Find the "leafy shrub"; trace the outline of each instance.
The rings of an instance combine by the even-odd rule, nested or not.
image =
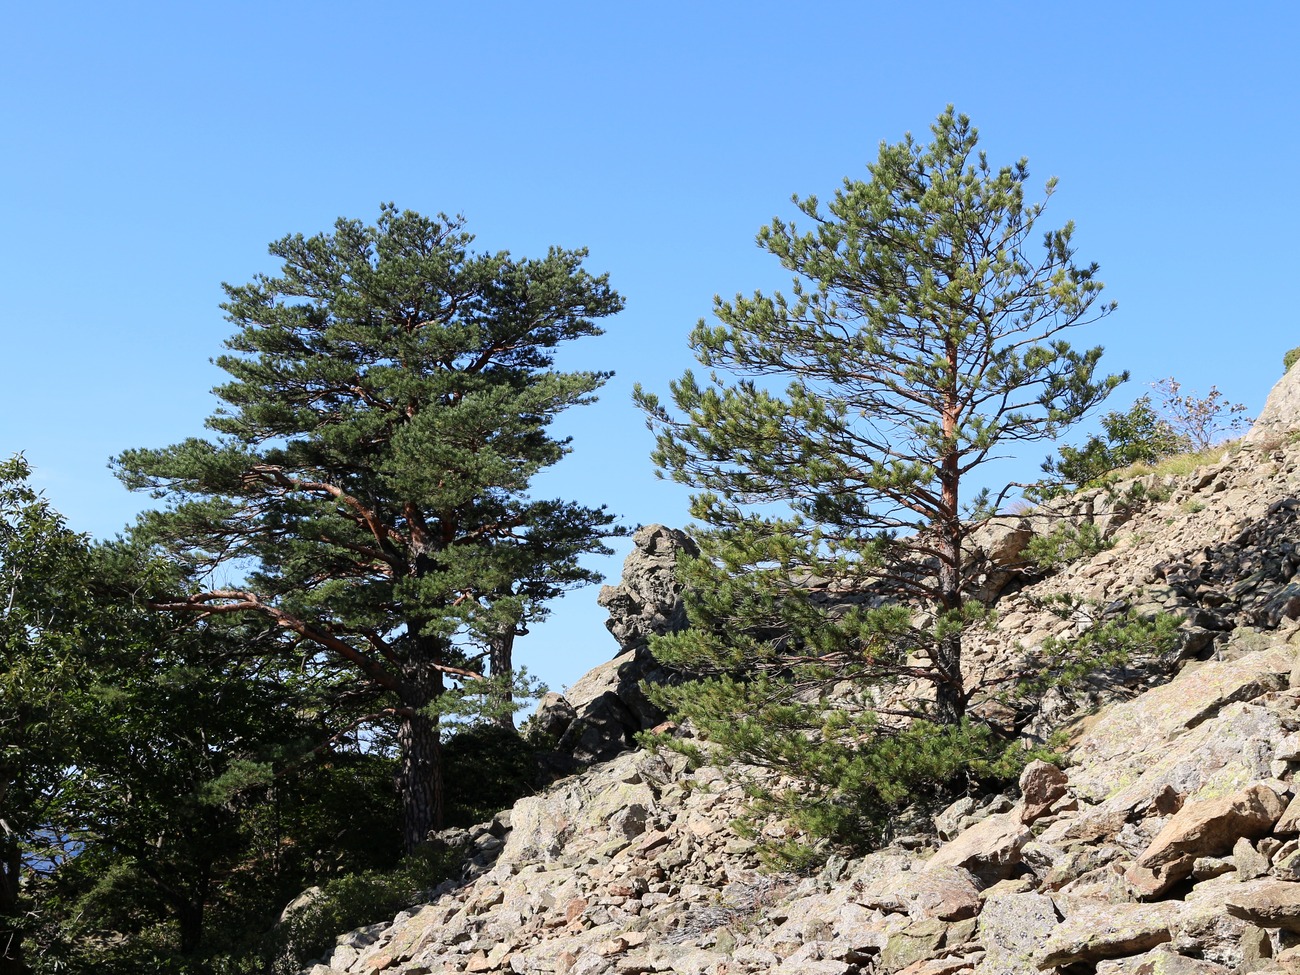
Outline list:
[[[1300,360],[1300,346],[1292,349],[1285,354],[1283,359],[1284,367],[1284,372],[1289,371],[1296,361]]]
[[[1196,451],[1206,450],[1222,440],[1224,434],[1235,433],[1248,427],[1252,420],[1246,414],[1245,404],[1230,404],[1222,393],[1213,385],[1206,397],[1198,397],[1195,391],[1184,395],[1179,381],[1170,376],[1151,385],[1161,396],[1161,416],[1177,435],[1185,441],[1189,449]]]
[[[1192,392],[1184,394],[1180,383],[1171,377],[1152,384],[1160,397],[1160,407],[1154,407],[1150,393],[1139,397],[1128,411],[1107,413],[1102,419],[1103,434],[1091,436],[1081,447],[1061,446],[1057,457],[1049,457],[1041,467],[1051,480],[1026,491],[1028,499],[1040,501],[1061,495],[1070,487],[1076,488],[1105,485],[1125,476],[1135,475],[1142,467],[1154,467],[1173,457],[1187,454],[1199,461],[1200,457],[1222,440],[1222,435],[1243,430],[1251,423],[1243,404],[1230,404],[1216,386],[1203,398]]]

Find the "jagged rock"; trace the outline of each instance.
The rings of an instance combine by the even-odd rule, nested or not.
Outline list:
[[[650,636],[676,632],[686,625],[685,609],[681,597],[683,586],[675,573],[679,554],[698,555],[698,547],[684,532],[659,525],[641,527],[633,536],[634,548],[625,561],[619,586],[602,588],[597,603],[611,613],[606,625],[624,652],[647,646]]]
[[[1279,928],[1294,933],[1300,933],[1300,884],[1272,879],[1263,879],[1246,883],[1224,894],[1224,905],[1229,914],[1264,927]]]
[[[1250,430],[1242,440],[1241,444],[1261,447],[1277,443],[1285,439],[1288,434],[1300,427],[1300,373],[1293,369],[1287,371],[1270,392],[1263,408]]]
[[[931,871],[954,867],[963,868],[988,884],[1008,875],[1020,860],[1020,851],[1033,835],[1013,811],[991,816],[975,824],[941,847],[927,863],[925,869]]]
[[[972,972],[972,966],[977,964],[979,960],[979,954],[973,954],[943,958],[925,959],[918,961],[899,971],[896,975],[961,975]]]
[[[1071,786],[1078,791],[1090,793],[1100,803],[1050,825],[1039,838],[1048,843],[1096,839],[1117,834],[1132,816],[1172,813],[1181,804],[1182,798],[1204,790],[1226,794],[1271,776],[1272,744],[1284,731],[1278,711],[1245,702],[1226,707],[1222,713],[1160,747],[1153,744],[1151,753],[1131,753],[1112,765],[1108,762],[1096,762],[1072,769]]]
[[[1172,940],[1171,927],[1184,907],[1180,903],[1167,902],[1155,904],[1117,904],[1101,903],[1085,906],[1072,913],[1053,930],[1037,953],[1035,961],[1040,970],[1082,962],[1096,963],[1104,959],[1122,957],[1140,953]]]
[[[976,808],[976,803],[973,797],[965,796],[956,800],[942,811],[934,816],[933,822],[937,834],[944,840],[949,840],[955,837],[961,830],[963,820],[970,816]]]
[[[1257,838],[1266,834],[1283,812],[1283,803],[1274,790],[1263,784],[1256,784],[1228,796],[1190,800],[1173,816],[1137,861],[1138,866],[1154,872],[1167,885],[1190,875],[1196,857],[1223,854],[1232,850],[1239,837]]]
[[[571,725],[577,716],[577,711],[563,695],[555,692],[548,692],[539,702],[536,714],[533,720],[538,733],[558,740]]]
[[[1245,881],[1255,879],[1268,873],[1270,864],[1268,858],[1259,852],[1246,836],[1239,837],[1233,847],[1232,858],[1238,880]]]
[[[541,731],[558,735],[558,752],[569,759],[571,764],[555,763],[559,771],[569,771],[611,758],[630,747],[637,733],[661,723],[666,717],[644,694],[643,682],[660,682],[668,677],[648,650],[650,636],[675,632],[686,625],[681,583],[676,576],[677,559],[680,553],[698,554],[696,545],[684,532],[652,524],[637,531],[633,538],[634,548],[625,561],[620,585],[603,587],[597,602],[611,613],[605,625],[619,642],[620,652],[613,659],[589,671],[562,695],[547,696],[539,707],[536,720]]]
[[[1192,955],[1228,968],[1248,971],[1259,961],[1270,956],[1272,949],[1267,933],[1260,927],[1226,913],[1223,907],[1222,889],[1211,891],[1194,891],[1187,899],[1188,908],[1172,926],[1170,948],[1181,954]]]
[[[1144,693],[1139,700],[1115,706],[1093,725],[1073,753],[1076,766],[1087,766],[1070,775],[1071,788],[1097,802],[1113,792],[1116,781],[1131,780],[1149,765],[1149,748],[1156,743],[1169,742],[1221,712],[1230,703],[1250,700],[1284,686],[1293,662],[1293,650],[1281,647],[1226,663],[1208,662],[1182,672],[1172,682]]]

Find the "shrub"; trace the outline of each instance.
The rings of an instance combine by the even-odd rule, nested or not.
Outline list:
[[[1285,354],[1283,359],[1284,367],[1284,372],[1289,371],[1296,361],[1300,359],[1300,346],[1292,349]]]
[[[1037,535],[1029,542],[1024,554],[1026,560],[1044,569],[1054,569],[1086,557],[1090,557],[1110,547],[1112,543],[1104,539],[1096,525],[1091,522],[1085,522],[1077,526],[1067,523],[1059,524],[1049,535]]]
[[[1189,445],[1187,438],[1179,434],[1167,419],[1161,418],[1152,406],[1150,395],[1143,395],[1125,412],[1110,412],[1101,419],[1103,433],[1092,437],[1079,448],[1061,446],[1058,457],[1046,460],[1041,468],[1057,483],[1032,493],[1040,499],[1060,493],[1059,482],[1080,487],[1102,484],[1115,471],[1138,464],[1153,464],[1166,457],[1187,449]]]

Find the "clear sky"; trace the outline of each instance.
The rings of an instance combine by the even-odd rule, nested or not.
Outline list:
[[[974,119],[993,164],[1028,157],[1034,184],[1060,177],[1046,223],[1075,220],[1079,259],[1098,262],[1118,313],[1073,341],[1107,346],[1106,364],[1134,375],[1111,403],[1123,407],[1149,382],[1171,374],[1203,394],[1213,384],[1257,413],[1290,347],[1300,344],[1293,298],[1300,253],[1296,50],[1300,49],[1300,7],[1292,3],[1043,3],[705,2],[340,2],[42,2],[0,6],[0,455],[24,450],[48,496],[78,530],[111,537],[148,501],[119,487],[105,463],[126,447],[162,446],[201,432],[220,373],[208,363],[232,329],[222,318],[220,285],[273,269],[265,245],[287,233],[324,231],[341,215],[373,221],[383,201],[427,213],[464,213],[480,248],[540,256],[549,244],[590,247],[589,270],[607,272],[628,303],[603,336],[565,353],[561,365],[616,370],[599,403],[563,420],[575,451],[539,485],[539,492],[608,505],[629,523],[685,524],[685,492],[654,479],[650,438],[628,397],[634,381],[660,392],[692,362],[685,336],[715,295],[787,287],[785,272],[754,245],[754,233],[775,214],[790,216],[790,194],[830,196],[843,176],[863,176],[881,140],[928,136],[928,125],[949,101]],[[566,597],[551,621],[517,644],[518,659],[558,690],[615,651],[591,589]],[[627,544],[601,570],[616,577]]]

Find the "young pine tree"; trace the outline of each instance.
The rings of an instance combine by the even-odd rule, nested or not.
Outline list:
[[[824,209],[816,198],[795,199],[812,229],[775,219],[757,238],[795,276],[791,293],[715,300],[715,323],[699,322],[690,341],[707,376],[688,373],[671,385],[671,405],[640,389],[636,396],[658,438],[654,459],[667,476],[698,489],[692,504],[702,555],[689,569],[691,630],[655,642],[658,658],[704,679],[662,692],[665,701],[737,755],[802,776],[860,823],[862,803],[896,803],[899,783],[942,780],[971,757],[981,733],[963,723],[970,694],[962,669],[963,632],[976,609],[967,598],[976,567],[967,564],[965,538],[998,507],[1006,492],[972,492],[970,483],[988,483],[990,463],[1036,441],[1055,439],[1126,377],[1097,375],[1100,347],[1076,352],[1063,334],[1109,314],[1095,266],[1075,263],[1071,224],[1044,232],[1039,226],[1054,180],[1040,203],[1025,200],[1026,161],[994,169],[977,147],[977,131],[949,107],[932,126],[932,143],[883,144],[866,180],[848,180]],[[869,690],[880,679],[912,679],[932,688],[895,717],[924,722],[903,733]],[[834,685],[861,689],[860,710],[828,708],[825,693]],[[931,746],[950,735],[955,749],[941,755]]]

